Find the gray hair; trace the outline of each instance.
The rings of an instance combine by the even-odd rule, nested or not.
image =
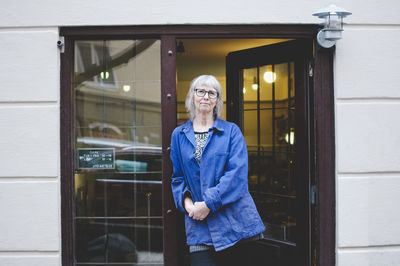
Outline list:
[[[213,112],[214,118],[221,115],[223,107],[222,90],[221,84],[219,82],[214,76],[210,75],[203,75],[196,77],[191,83],[186,99],[185,103],[186,109],[188,112],[192,121],[195,116],[195,107],[193,99],[195,93],[195,89],[199,86],[205,86],[213,88],[217,91],[218,94],[217,99],[216,105],[214,108]]]

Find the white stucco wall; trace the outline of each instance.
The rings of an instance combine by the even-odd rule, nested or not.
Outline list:
[[[400,74],[397,69],[400,62],[400,25],[377,25],[347,25],[345,33],[345,38],[337,44],[335,71],[337,154],[338,252],[338,265],[342,266],[353,265],[398,265],[400,261],[400,229],[398,225],[400,214],[398,204],[400,200],[400,149],[400,136],[398,132],[400,128]],[[399,10],[400,3],[392,8]]]
[[[0,158],[1,163],[0,174],[0,209],[1,213],[0,226],[0,265],[58,265],[60,260],[60,199],[59,177],[60,173],[59,100],[59,56],[57,48],[53,45],[58,39],[58,28],[16,28],[0,28],[0,58],[2,58],[0,66],[0,78],[3,82],[0,86],[0,118],[1,130],[0,145],[1,149]]]
[[[170,0],[166,1],[147,1],[117,0],[113,1],[79,0],[62,1],[58,0],[0,0],[0,81],[0,121],[1,125],[0,142],[0,210],[2,214],[0,221],[0,265],[60,265],[61,240],[60,199],[59,73],[59,53],[55,44],[58,38],[58,26],[171,24],[246,24],[272,23],[320,23],[311,14],[321,8],[330,5],[331,1],[304,0],[300,1],[284,0],[271,2],[258,0],[236,1],[216,1],[206,0],[199,2]],[[332,1],[354,13],[346,21],[344,38],[337,43],[335,59],[337,186],[337,265],[397,265],[400,260],[400,238],[398,202],[400,202],[400,117],[400,73],[397,68],[400,61],[400,3],[396,0],[377,1],[367,0]]]

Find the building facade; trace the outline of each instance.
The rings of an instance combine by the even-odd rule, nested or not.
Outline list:
[[[369,1],[339,1],[334,3],[354,13],[346,18],[343,36],[334,49],[322,49],[315,41],[320,21],[311,14],[330,3],[326,1],[280,1],[276,3],[254,0],[245,2],[205,1],[198,3],[179,1],[142,3],[122,0],[107,2],[73,1],[3,1],[0,11],[1,84],[0,95],[1,146],[0,195],[0,265],[185,265],[187,258],[181,215],[174,209],[168,183],[171,170],[168,154],[169,138],[173,128],[187,119],[183,103],[191,79],[202,73],[214,74],[224,87],[224,119],[236,122],[244,132],[249,152],[249,186],[267,228],[266,239],[258,249],[263,265],[293,265],[289,258],[293,258],[302,265],[397,265],[400,260],[400,230],[397,225],[400,182],[399,126],[400,98],[400,76],[395,66],[400,62],[400,35],[399,4],[393,0],[380,3]]]

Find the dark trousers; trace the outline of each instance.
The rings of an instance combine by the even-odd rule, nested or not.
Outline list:
[[[206,251],[194,252],[190,254],[191,266],[248,266],[246,265],[252,266],[257,265],[256,256],[254,256],[254,241],[249,242],[239,243],[233,246],[222,251],[217,252],[212,249]]]

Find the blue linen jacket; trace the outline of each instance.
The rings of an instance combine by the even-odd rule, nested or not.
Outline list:
[[[173,165],[173,171],[171,185],[176,208],[185,214],[185,225],[188,245],[195,245],[202,244],[213,245],[217,252],[233,245],[240,240],[251,237],[263,232],[265,228],[248,189],[248,157],[246,144],[240,129],[233,123],[216,118],[213,127],[209,129],[209,135],[203,151],[200,166],[194,157],[195,145],[195,137],[192,123],[190,120],[175,129],[172,134],[170,155]],[[185,193],[190,193],[194,202],[204,201],[211,211],[205,220],[199,221],[190,218],[184,209],[183,201]]]

